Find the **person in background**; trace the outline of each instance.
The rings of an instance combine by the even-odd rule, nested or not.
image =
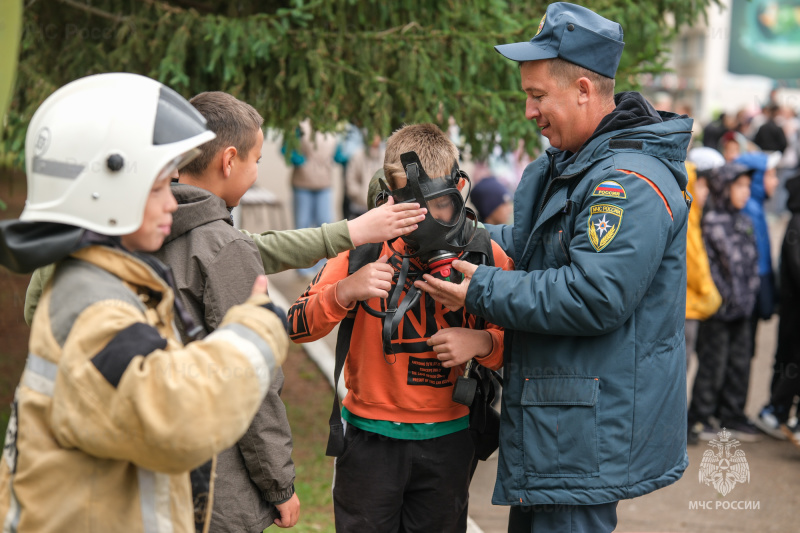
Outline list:
[[[693,198],[688,220],[686,249],[687,273],[686,313],[685,328],[687,368],[691,357],[695,352],[697,334],[700,322],[707,319],[715,313],[721,304],[721,297],[712,279],[707,252],[702,238],[701,223],[704,209],[709,192],[707,177],[714,169],[722,166],[725,162],[721,154],[712,148],[698,147],[689,151],[686,165],[688,178],[687,191]],[[689,445],[697,443],[697,434],[690,430],[687,437]]]
[[[299,148],[292,155],[291,183],[294,199],[295,229],[318,227],[333,220],[332,210],[333,206],[332,187],[335,154],[337,141],[334,135],[312,130],[311,120],[305,120],[299,125],[300,141]],[[313,276],[324,263],[323,259],[314,267],[296,270],[299,275],[305,277]]]
[[[694,114],[691,104],[684,100],[680,100],[675,103],[674,110],[675,113],[681,116],[685,116],[693,118]],[[694,121],[692,129],[692,141],[690,142],[690,146],[699,146],[703,143],[698,144],[697,140],[702,136],[702,129],[698,121]]]
[[[345,169],[346,193],[349,199],[349,207],[353,215],[358,216],[368,211],[367,203],[369,183],[375,172],[382,168],[385,154],[385,144],[376,132],[369,144],[356,149],[352,154]]]
[[[724,133],[719,142],[718,150],[720,151],[727,162],[732,162],[741,155],[748,152],[749,148],[747,138],[742,134],[737,131],[730,130]]]
[[[703,146],[715,149],[719,149],[721,138],[726,132],[730,130],[728,114],[727,116],[725,112],[720,112],[718,116],[704,127],[702,133]]]
[[[800,371],[800,302],[800,225],[800,174],[786,182],[786,188],[789,194],[787,206],[792,215],[786,230],[781,247],[779,280],[780,320],[778,327],[778,341],[770,386],[770,401],[759,412],[753,423],[766,434],[778,439],[784,439],[787,435],[782,426],[788,426],[792,435],[796,433],[796,417],[793,423],[789,422],[789,416],[797,390],[797,375]],[[779,382],[784,382],[780,387],[782,391],[778,392]]]
[[[764,152],[784,152],[787,147],[787,141],[785,133],[781,125],[776,122],[780,108],[777,103],[770,102],[763,110],[765,121],[758,129],[752,141]]]
[[[797,110],[791,106],[780,107],[778,122],[783,129],[787,143],[786,149],[782,153],[781,159],[777,167],[779,184],[774,195],[765,205],[765,210],[770,214],[780,216],[786,215],[790,213],[787,207],[788,191],[785,183],[797,174],[800,161],[800,120],[797,115]]]
[[[779,280],[781,304],[774,372],[771,387],[770,402],[761,410],[758,421],[766,422],[767,433],[774,436],[773,428],[777,425],[782,435],[800,449],[800,428],[796,416],[790,418],[792,408],[800,394],[800,238],[800,175],[785,182],[788,193],[788,208],[792,214],[781,246]]]
[[[348,168],[350,160],[357,151],[364,148],[364,136],[361,130],[354,124],[350,122],[344,122],[341,125],[338,137],[339,138],[334,156],[334,161],[342,166],[343,172],[342,216],[349,221],[365,211],[362,210],[356,213],[351,209],[351,193],[348,188],[347,177]],[[357,203],[361,205],[362,201]]]
[[[772,263],[771,242],[764,206],[765,202],[773,196],[779,184],[776,167],[781,158],[781,153],[748,152],[737,158],[735,162],[748,168],[751,172],[752,181],[750,197],[742,212],[749,217],[753,224],[758,252],[760,284],[751,324],[752,328],[753,354],[755,349],[755,335],[759,320],[769,320],[773,315],[777,302],[774,274]]]
[[[513,205],[511,201],[511,196],[505,186],[495,176],[489,176],[478,181],[471,192],[470,199],[475,207],[480,221],[486,224],[507,224],[511,222],[511,217],[513,213]]]
[[[750,350],[751,338],[750,317],[753,310],[759,285],[757,249],[751,220],[742,212],[750,196],[751,169],[735,163],[728,163],[709,174],[710,195],[702,226],[713,281],[722,297],[722,305],[712,317],[700,323],[697,338],[698,369],[693,386],[688,415],[689,430],[699,439],[708,440],[716,437],[716,430],[712,425],[712,416],[720,427],[726,428],[740,440],[750,442],[758,441],[760,433],[745,417],[744,408],[749,383],[751,355]]]

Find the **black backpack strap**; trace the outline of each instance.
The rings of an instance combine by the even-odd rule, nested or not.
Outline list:
[[[469,427],[475,450],[475,464],[480,460],[486,461],[499,446],[499,414],[491,405],[496,395],[495,378],[502,386],[502,379],[497,372],[478,364],[473,364],[469,376],[477,381],[476,393],[470,408],[470,420]],[[488,231],[483,228],[478,228],[473,239],[465,250],[464,259],[474,264],[490,266],[495,266],[494,258],[491,241]],[[485,329],[485,320],[481,317],[476,317],[474,329]]]
[[[326,452],[326,456],[338,457],[344,452],[344,431],[338,397],[338,383],[346,357],[349,351],[357,308],[356,306],[352,311],[348,312],[345,318],[340,322],[335,353],[334,382],[333,386],[334,394],[332,411],[329,420],[330,432]],[[365,265],[378,259],[383,243],[371,243],[359,246],[349,253],[348,277]]]
[[[475,235],[465,249],[465,253],[463,257],[470,262],[477,264],[483,264],[487,266],[495,266],[490,236],[488,232],[485,228],[480,227],[475,230]],[[481,259],[480,255],[484,256]]]

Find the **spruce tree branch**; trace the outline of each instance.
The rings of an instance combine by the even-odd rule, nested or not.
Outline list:
[[[432,39],[443,41],[455,38],[469,40],[485,40],[503,42],[513,40],[514,36],[521,35],[527,35],[525,28],[503,33],[498,32],[464,31],[425,30],[426,28],[415,22],[403,26],[399,26],[378,32],[366,31],[353,31],[348,35],[371,40],[382,40],[398,32],[404,33],[407,28],[416,26],[424,33],[408,35],[403,35],[402,40],[407,41],[428,41]],[[319,30],[318,28],[299,28],[286,31],[287,35],[300,35],[307,34],[328,39],[334,39],[341,36],[341,32]]]
[[[118,22],[119,23],[124,22],[130,17],[112,14],[89,5],[72,0],[58,0],[59,2],[69,6],[89,13],[97,16]]]
[[[412,21],[407,24],[403,26],[399,26],[391,28],[375,33],[374,36],[378,38],[382,38],[386,36],[399,31],[403,34],[415,27],[421,30],[425,30],[420,24],[415,21]]]
[[[177,14],[185,12],[184,8],[173,6],[167,3],[156,0],[141,0],[145,3],[149,5],[158,7],[169,13]],[[193,4],[193,7],[200,9],[202,8],[209,9],[211,8],[205,4],[202,4],[198,2],[184,2],[186,3]]]

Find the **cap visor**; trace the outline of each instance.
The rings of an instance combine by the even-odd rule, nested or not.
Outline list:
[[[557,57],[557,53],[543,49],[534,45],[530,41],[514,43],[500,45],[496,45],[495,48],[500,54],[509,59],[517,62],[538,60],[545,59],[551,59]]]

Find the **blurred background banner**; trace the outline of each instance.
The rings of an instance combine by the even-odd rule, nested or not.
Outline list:
[[[4,117],[12,92],[14,81],[19,48],[22,16],[22,0],[0,0],[0,12],[3,16],[0,20],[0,62],[0,123]],[[4,129],[0,127],[0,138]]]
[[[796,80],[800,71],[800,0],[733,0],[731,8],[731,26],[728,70],[735,74],[766,76],[778,80]]]

